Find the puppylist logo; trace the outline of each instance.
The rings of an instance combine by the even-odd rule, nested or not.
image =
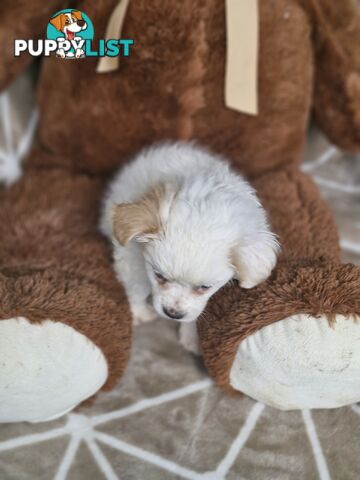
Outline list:
[[[93,40],[94,38],[94,27],[89,17],[84,13],[78,10],[70,9],[65,9],[58,12],[49,19],[46,32],[46,39],[33,40],[15,39],[14,52],[15,57],[21,56],[24,52],[28,52],[32,56],[37,57],[42,55],[47,57],[55,53],[57,57],[68,59],[75,59],[89,57],[111,57],[122,56],[126,57],[130,55],[130,47],[134,44],[134,40],[130,39],[100,39],[95,47]]]

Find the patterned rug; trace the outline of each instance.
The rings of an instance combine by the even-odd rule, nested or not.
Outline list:
[[[202,364],[179,346],[174,328],[169,322],[159,320],[152,324],[142,326],[136,330],[131,361],[121,384],[113,392],[99,395],[93,407],[81,409],[61,419],[43,424],[18,424],[0,425],[0,480],[116,480],[168,480],[172,479],[209,480],[265,480],[359,479],[360,407],[356,405],[334,410],[281,412],[246,398],[232,398],[219,391],[208,378]],[[314,128],[309,134],[303,169],[315,179],[334,212],[340,231],[344,260],[360,264],[360,158],[342,153],[326,141]],[[0,170],[10,171],[13,179],[19,174],[19,162],[30,145],[37,119],[33,101],[31,77],[25,76],[15,83],[7,93],[0,95]]]

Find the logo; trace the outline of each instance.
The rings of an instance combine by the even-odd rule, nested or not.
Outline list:
[[[47,57],[54,54],[58,57],[65,59],[76,59],[88,57],[115,57],[120,55],[126,57],[130,55],[130,47],[134,44],[134,40],[130,39],[102,39],[98,40],[98,44],[94,46],[94,28],[90,19],[85,13],[78,10],[70,9],[65,9],[58,12],[49,19],[46,31],[46,39],[34,40],[15,39],[14,52],[15,57],[19,57],[22,53],[27,52],[32,56],[37,57],[42,55]]]
[[[50,19],[47,28],[47,39],[56,41],[58,48],[56,52],[56,55],[62,58],[83,58],[85,55],[85,40],[89,40],[92,41],[94,37],[94,29],[91,21],[87,16],[87,15],[77,10],[62,10]]]

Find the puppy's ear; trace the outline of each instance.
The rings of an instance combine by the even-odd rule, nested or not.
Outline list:
[[[241,287],[249,289],[254,287],[268,278],[276,263],[279,250],[279,245],[274,234],[269,231],[259,234],[253,243],[245,245],[240,244],[234,247],[231,251],[230,259]]]
[[[156,237],[160,231],[161,227],[161,214],[160,210],[165,199],[165,188],[161,186],[150,191],[149,193],[136,203],[127,203],[116,205],[113,211],[113,228],[114,236],[120,244],[124,246],[130,241],[134,239],[138,242],[147,242]]]
[[[155,237],[159,230],[159,227],[156,215],[154,215],[152,211],[145,208],[139,203],[120,204],[115,206],[113,214],[113,229],[114,235],[120,245],[124,246],[133,239],[140,242],[145,242]]]
[[[60,14],[50,19],[49,23],[53,25],[58,31],[62,31],[63,27],[64,27],[65,19],[64,20],[65,15],[64,14]]]
[[[72,10],[71,13],[77,20],[82,20],[82,13],[80,11],[76,10]]]

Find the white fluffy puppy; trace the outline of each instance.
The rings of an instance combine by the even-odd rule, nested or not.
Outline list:
[[[251,288],[263,281],[269,276],[276,262],[278,244],[274,235],[270,230],[265,213],[252,187],[238,174],[232,171],[225,160],[197,146],[180,142],[157,146],[144,150],[128,165],[120,170],[110,185],[106,194],[101,220],[101,231],[113,241],[114,251],[114,266],[118,279],[125,287],[130,304],[135,324],[149,321],[157,315],[182,322],[179,337],[186,348],[193,351],[197,350],[197,342],[195,321],[204,309],[209,298],[232,278],[237,278],[242,288]]]

